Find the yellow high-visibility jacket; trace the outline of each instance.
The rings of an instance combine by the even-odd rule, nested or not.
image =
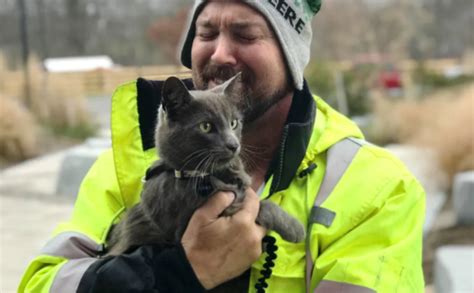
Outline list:
[[[310,225],[309,220],[327,168],[328,150],[341,141],[360,141],[362,134],[353,122],[334,110],[321,99],[311,95],[306,86],[302,91],[296,92],[279,151],[273,163],[261,197],[269,198],[310,228],[307,241],[297,244],[285,242],[276,234],[270,232],[277,240],[278,251],[271,278],[267,280],[267,292],[424,292],[422,265],[422,228],[424,219],[425,197],[422,187],[398,159],[387,151],[372,144],[360,143],[357,151],[323,202],[317,205],[330,219],[316,221]],[[75,292],[85,272],[95,264],[112,225],[118,221],[125,211],[139,201],[144,172],[157,159],[153,141],[156,108],[159,102],[154,97],[159,95],[159,83],[141,79],[118,87],[113,97],[112,108],[112,149],[101,155],[88,173],[81,186],[70,221],[60,224],[53,234],[51,240],[27,268],[19,287],[19,292]],[[255,292],[254,286],[260,276],[265,254],[251,268],[249,292]],[[308,272],[306,268],[308,254],[311,258],[312,266]],[[305,275],[310,274],[310,288],[306,288]]]

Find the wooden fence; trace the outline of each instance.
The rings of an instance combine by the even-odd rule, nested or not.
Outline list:
[[[49,94],[61,95],[65,97],[74,96],[83,96],[81,97],[111,95],[116,87],[126,82],[135,80],[139,77],[143,77],[151,79],[163,79],[171,75],[176,75],[182,77],[190,77],[191,74],[188,68],[174,66],[117,67],[113,69],[89,71],[87,72],[53,73],[45,72],[36,61],[30,69],[30,91],[33,98],[40,97]],[[24,83],[23,72],[19,71],[6,71],[0,61],[0,93],[12,97],[19,97],[24,96]],[[456,59],[443,59],[439,60],[430,60],[425,63],[426,68],[440,73],[445,69],[451,66],[459,65],[460,61]],[[407,60],[397,65],[402,68],[398,68],[404,72],[410,72],[416,67],[417,63],[411,60]],[[473,65],[467,66],[469,62],[462,62],[466,71],[472,74],[474,71]],[[342,69],[350,67],[350,63],[344,62],[336,64]],[[468,58],[471,62],[474,58]]]
[[[57,95],[72,96],[96,96],[111,95],[116,87],[124,83],[135,80],[139,77],[154,79],[163,79],[168,76],[175,75],[182,77],[191,77],[190,71],[186,68],[174,66],[148,66],[146,67],[119,67],[112,69],[83,72],[57,73],[52,73],[46,72],[38,67],[30,68],[29,74],[30,78],[30,88],[31,96],[42,96],[42,93],[49,93],[53,92]],[[0,93],[13,97],[19,97],[23,95],[25,89],[23,72],[19,71],[6,71],[0,69]]]

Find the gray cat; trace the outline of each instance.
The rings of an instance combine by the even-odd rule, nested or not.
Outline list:
[[[236,195],[234,202],[223,212],[223,216],[232,215],[240,209],[245,195],[245,190],[250,184],[250,178],[245,171],[239,155],[241,149],[240,142],[242,127],[242,115],[238,106],[240,82],[240,74],[221,85],[210,90],[200,91],[189,91],[177,77],[169,77],[163,85],[161,106],[159,110],[155,138],[160,157],[148,171],[141,196],[142,200],[128,211],[124,218],[112,231],[109,244],[109,255],[120,255],[131,247],[146,244],[166,244],[179,243],[190,219],[195,210],[204,204],[210,195],[217,190],[233,191]],[[301,223],[270,201],[262,200],[256,222],[265,228],[276,231],[285,240],[297,243],[305,238],[305,230]],[[237,288],[240,284],[232,284],[235,279],[218,288]]]

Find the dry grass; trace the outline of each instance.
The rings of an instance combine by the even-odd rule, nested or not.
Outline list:
[[[31,108],[34,114],[43,122],[54,127],[75,127],[79,125],[88,124],[90,120],[86,108],[86,98],[84,94],[84,90],[82,84],[75,79],[69,78],[66,74],[63,78],[52,80],[42,69],[39,61],[34,59],[30,62],[31,88]]]
[[[52,144],[48,141],[56,138],[48,134],[52,132],[62,135],[81,137],[91,133],[93,128],[86,105],[87,100],[84,94],[82,82],[67,75],[52,78],[42,69],[41,64],[35,57],[30,60],[30,100],[25,99],[23,76],[20,72],[10,71],[6,68],[4,60],[0,55],[0,148],[0,161],[5,163],[23,160],[50,150],[43,147]],[[81,132],[78,136],[72,132]],[[56,141],[62,141],[59,137]]]
[[[457,172],[474,169],[474,83],[460,87],[447,89],[436,93],[419,101],[411,101],[407,100],[395,102],[380,98],[375,98],[376,133],[381,141],[390,142],[396,142],[412,144],[433,149],[437,154],[441,165],[451,180]]]
[[[31,57],[29,62],[30,88],[30,100],[25,100],[23,74],[17,71],[10,71],[5,67],[5,63],[0,54],[0,75],[4,81],[8,81],[0,91],[8,96],[16,98],[26,104],[38,120],[49,125],[68,127],[74,127],[88,122],[89,118],[87,113],[85,92],[83,82],[72,75],[64,74],[58,76],[51,75],[44,71],[40,62],[35,56]]]
[[[16,161],[35,156],[38,152],[38,146],[39,130],[34,117],[23,105],[16,100],[12,99],[0,94],[0,157],[7,158],[11,161]]]
[[[0,95],[7,96],[14,100],[16,104],[28,105],[28,109],[22,109],[26,111],[30,111],[38,123],[44,126],[41,132],[39,143],[47,149],[42,152],[50,150],[59,141],[65,138],[69,146],[69,138],[80,139],[92,134],[94,129],[86,107],[86,96],[96,96],[111,95],[116,87],[122,83],[133,80],[140,76],[151,78],[163,78],[170,75],[177,75],[183,77],[190,77],[190,71],[181,67],[171,66],[120,67],[105,71],[99,70],[87,72],[63,73],[49,73],[44,71],[38,58],[31,57],[29,69],[31,82],[30,86],[31,98],[29,102],[24,99],[24,85],[23,74],[20,70],[13,71],[8,69],[4,58],[0,51]],[[4,160],[11,161],[12,158],[2,158],[3,154],[0,154],[0,166]],[[3,142],[4,138],[2,135],[2,148],[8,143]],[[16,133],[18,137],[22,135],[29,136],[20,132]],[[14,155],[15,159],[22,155]]]

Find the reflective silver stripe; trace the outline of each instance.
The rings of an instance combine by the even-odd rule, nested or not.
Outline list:
[[[315,290],[314,293],[372,293],[377,292],[369,288],[364,287],[356,285],[345,283],[326,280],[322,280]]]
[[[74,259],[88,257],[95,257],[100,249],[101,251],[101,246],[91,239],[85,235],[80,233],[74,232],[64,232],[59,234],[48,242],[41,251],[41,254],[63,257],[69,259]]]
[[[315,201],[314,205],[320,206],[328,197],[333,190],[348,167],[361,145],[352,139],[345,139],[333,145],[328,151],[327,156],[326,171],[319,191]]]
[[[327,227],[330,227],[335,217],[336,213],[328,209],[321,207],[317,206],[313,206],[309,218],[309,222],[312,223],[317,223],[323,225]]]
[[[96,256],[102,247],[90,238],[83,234],[75,232],[65,232],[59,234],[48,242],[41,251],[41,254],[66,258],[68,261],[60,268],[55,277],[50,292],[76,292],[80,281],[83,275],[89,266],[97,260]]]
[[[306,273],[305,277],[306,285],[306,292],[309,293],[311,285],[311,278],[313,271],[314,264],[310,248],[311,246],[310,237],[313,224],[319,224],[330,227],[336,215],[336,213],[328,209],[321,207],[321,205],[329,196],[352,161],[359,149],[364,143],[365,141],[351,138],[345,138],[332,146],[327,150],[326,170],[318,193],[315,200],[314,206],[312,207],[308,221],[308,231],[306,239]]]
[[[52,285],[49,292],[54,293],[77,292],[78,287],[81,280],[85,272],[97,259],[88,257],[89,258],[74,259],[67,261],[60,269],[57,273],[55,277]]]

